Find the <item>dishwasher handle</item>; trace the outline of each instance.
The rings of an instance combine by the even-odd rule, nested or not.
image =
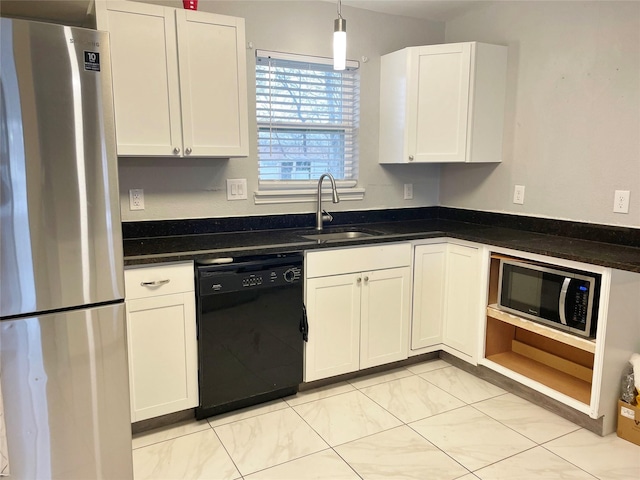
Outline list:
[[[299,328],[301,333],[302,333],[302,337],[305,342],[308,342],[308,337],[309,327],[307,315],[306,307],[303,303],[303,307],[302,316],[300,320],[300,324]]]

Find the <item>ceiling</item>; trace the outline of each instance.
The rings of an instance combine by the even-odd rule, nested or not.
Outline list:
[[[389,14],[440,21],[447,21],[464,12],[490,2],[483,0],[349,0],[343,0],[343,6],[358,8]],[[0,14],[7,16],[40,19],[72,25],[82,25],[86,22],[87,14],[92,8],[93,0],[0,0]],[[337,4],[337,0],[322,0],[329,2]],[[202,4],[208,0],[199,0]],[[242,1],[240,0],[221,0],[225,1]],[[177,1],[172,3],[181,4]]]
[[[404,16],[429,20],[448,21],[465,12],[491,2],[483,0],[468,0],[464,1],[460,0],[343,0],[342,5],[369,10],[387,14]],[[336,2],[336,0],[326,0]]]

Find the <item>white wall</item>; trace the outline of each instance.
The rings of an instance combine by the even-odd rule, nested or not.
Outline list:
[[[244,159],[119,158],[122,216],[124,221],[188,218],[196,218],[314,212],[315,202],[284,205],[255,205],[251,196],[248,200],[227,202],[225,178],[248,178],[249,193],[257,188],[255,100],[255,59],[253,51],[247,50],[249,108],[250,156]],[[358,185],[366,189],[364,200],[344,202],[330,206],[332,211],[438,205],[439,166],[382,166],[378,164],[379,56],[412,45],[442,43],[444,39],[444,23],[389,16],[343,6],[342,13],[348,24],[348,58],[360,60],[363,55],[370,60],[361,65],[360,171]],[[336,16],[336,4],[316,1],[241,1],[227,2],[199,0],[199,10],[245,18],[247,42],[253,42],[254,48],[324,56],[331,56],[333,21]],[[130,211],[128,207],[128,192],[129,188],[143,188],[145,193],[145,211]],[[412,201],[403,200],[403,183],[414,183],[414,197]],[[146,0],[151,3],[182,7],[182,1]]]
[[[640,2],[585,2],[510,1],[496,2],[448,22],[446,26],[446,42],[474,40],[509,45],[509,59],[504,150],[504,162],[499,165],[446,165],[441,170],[440,204],[445,206],[551,217],[597,223],[640,227]],[[631,190],[631,202],[629,215],[612,213],[614,191],[618,190]],[[526,185],[525,205],[512,204],[514,184]]]

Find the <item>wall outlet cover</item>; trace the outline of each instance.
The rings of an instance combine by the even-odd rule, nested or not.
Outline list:
[[[413,199],[413,184],[411,183],[407,183],[405,184],[404,185],[404,199],[407,200]]]
[[[520,204],[520,205],[524,204],[525,188],[525,186],[521,185],[515,185],[514,189],[513,202],[515,204]]]
[[[614,196],[614,200],[613,213],[619,213],[628,214],[629,208],[629,203],[630,191],[624,190],[616,190]]]
[[[129,189],[130,211],[137,210],[145,210],[144,199],[144,189]]]

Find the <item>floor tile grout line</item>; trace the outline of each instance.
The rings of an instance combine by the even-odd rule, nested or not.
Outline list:
[[[600,477],[576,464],[557,453],[550,450],[544,445],[551,442],[557,439],[553,439],[539,445],[542,448],[546,451],[566,462],[580,470],[595,478],[596,479],[600,479]],[[567,433],[566,436],[577,431],[577,430],[573,432]],[[562,437],[556,437],[561,439]]]
[[[362,394],[385,411],[391,415],[403,424],[406,425],[406,422],[397,416],[382,405],[381,405],[374,399],[368,396],[365,392],[361,391],[358,391]]]
[[[214,429],[221,426],[227,425],[252,418],[261,416],[290,407],[286,402],[287,401],[282,400],[285,406],[267,412],[257,413],[254,415],[250,415],[246,417],[233,420],[231,420],[228,422],[213,426],[209,420],[216,417],[215,416],[207,417],[206,419],[210,427]],[[249,406],[234,412],[226,412],[240,415],[239,411],[249,412],[254,406],[257,409],[265,406],[265,404],[256,404],[258,405]]]
[[[506,427],[540,446],[541,446],[545,443],[550,442],[557,439],[581,429],[581,427],[575,424],[576,428],[570,432],[565,433],[561,434],[556,437],[540,442],[530,437],[525,434],[518,431],[513,427],[507,424],[503,421],[495,417],[488,413],[484,412],[477,407],[477,404],[503,396],[504,395],[498,395],[500,396],[493,397],[470,404],[468,405],[472,407],[477,411],[485,415]],[[549,412],[544,410],[549,413],[553,413],[554,412]]]
[[[149,444],[137,447],[132,447],[132,451],[134,451],[142,449],[163,443],[170,441],[176,440],[180,438],[208,431],[207,428],[203,428],[203,429],[186,433],[181,434],[174,437],[167,438],[149,443]]]
[[[357,390],[357,388],[345,381],[348,385],[352,387],[352,389],[347,391],[331,394],[318,398],[298,403],[295,405],[288,404],[290,403],[283,399],[288,406],[292,408],[297,406],[332,397],[345,394],[350,393]],[[338,388],[341,382],[334,385],[330,385],[329,387]],[[313,392],[313,389],[306,392]],[[321,388],[323,387],[318,387]],[[327,389],[328,390],[331,388]]]
[[[242,472],[231,455],[226,446],[216,431],[214,427],[211,427],[218,440],[225,451],[225,452],[230,460],[233,464],[237,471],[244,480],[244,475]]]
[[[332,446],[331,449],[338,455],[341,460],[345,462],[354,473],[362,480],[364,480],[364,476],[363,478],[357,471],[346,459],[342,457],[338,451],[336,451],[335,447]]]
[[[294,407],[290,405],[287,406],[310,428],[315,432],[318,436],[327,446],[327,448],[314,452],[311,452],[300,457],[294,458],[282,463],[270,466],[250,473],[253,474],[279,466],[313,455],[329,450],[331,450],[339,456],[352,471],[362,480],[362,478],[348,462],[342,458],[332,445],[320,435],[320,433],[316,431],[314,427],[308,423],[300,413],[296,411]],[[351,393],[349,392],[343,392],[346,393]]]
[[[484,412],[475,406],[477,402],[468,405],[481,414],[486,416],[496,422],[507,428],[515,433],[532,442],[537,446],[542,445],[537,441],[516,430],[516,429],[508,425],[501,420],[493,417],[489,414]],[[497,398],[496,396],[491,398]],[[491,399],[486,400],[492,400]]]
[[[507,456],[499,460],[497,460],[481,467],[471,471],[471,473],[474,473],[491,466],[502,462],[521,454],[539,447],[541,446],[537,444],[534,444],[533,446],[526,448],[523,450]]]
[[[508,456],[477,469],[471,471],[467,466],[466,468],[472,473],[492,465],[503,461],[527,451],[541,446],[539,443],[532,439],[531,439],[500,421],[481,411],[474,406],[474,404],[468,404],[464,407],[470,407],[479,413],[486,416],[492,420],[500,424],[527,440],[533,443],[534,445],[514,454]],[[490,397],[488,400],[495,397]],[[464,408],[463,406],[458,408]]]
[[[249,476],[261,472],[285,465],[299,460],[305,458],[324,452],[331,450],[333,450],[331,446],[328,447],[318,451],[308,453],[303,455],[299,457],[293,458],[277,464],[271,465],[267,467],[261,468],[260,469],[246,474],[245,476]]]
[[[463,468],[469,473],[473,473],[472,471],[452,456],[447,452],[431,441],[427,438],[420,432],[413,428],[410,424],[406,424],[406,426],[416,433],[431,445],[449,458],[454,462],[459,465]],[[450,412],[458,409],[463,408],[467,405],[448,411]],[[426,417],[431,419],[433,417]],[[449,413],[447,412],[441,412],[444,413]],[[463,477],[464,475],[460,476]],[[414,423],[416,422],[411,422]]]
[[[484,399],[471,402],[463,398],[461,398],[454,393],[448,391],[434,383],[430,381],[422,376],[424,374],[419,374],[418,376],[432,385],[442,390],[461,401],[469,405],[500,396],[501,396],[510,392],[505,391],[496,395],[492,395]],[[450,366],[465,373],[469,373],[452,365]],[[484,382],[489,383],[485,380],[478,377],[474,377]],[[429,371],[424,373],[430,373]],[[447,368],[449,367],[444,367]],[[494,384],[489,384],[492,385]],[[499,388],[501,387],[496,387]]]
[[[379,406],[384,410],[396,418],[403,425],[398,425],[380,430],[380,431],[362,436],[336,445],[331,445],[320,433],[316,431],[314,427],[305,420],[303,416],[292,407],[291,407],[300,418],[331,448],[337,447],[356,441],[369,437],[373,435],[394,429],[407,424],[396,417],[383,407]],[[352,392],[344,392],[344,394],[349,393],[354,393]],[[315,401],[323,400],[324,399],[319,399]],[[359,393],[363,393],[357,390]],[[374,400],[374,403],[378,404]]]
[[[404,378],[408,378],[415,375],[407,369],[404,369],[408,371],[409,371],[410,375],[408,375],[401,377],[393,378],[386,380],[381,381],[378,383],[371,384],[364,386],[360,386],[360,387],[349,382],[354,388],[361,391],[363,389],[372,387],[384,384],[385,383],[392,382],[390,381],[400,380]],[[367,377],[362,377],[365,378]]]

